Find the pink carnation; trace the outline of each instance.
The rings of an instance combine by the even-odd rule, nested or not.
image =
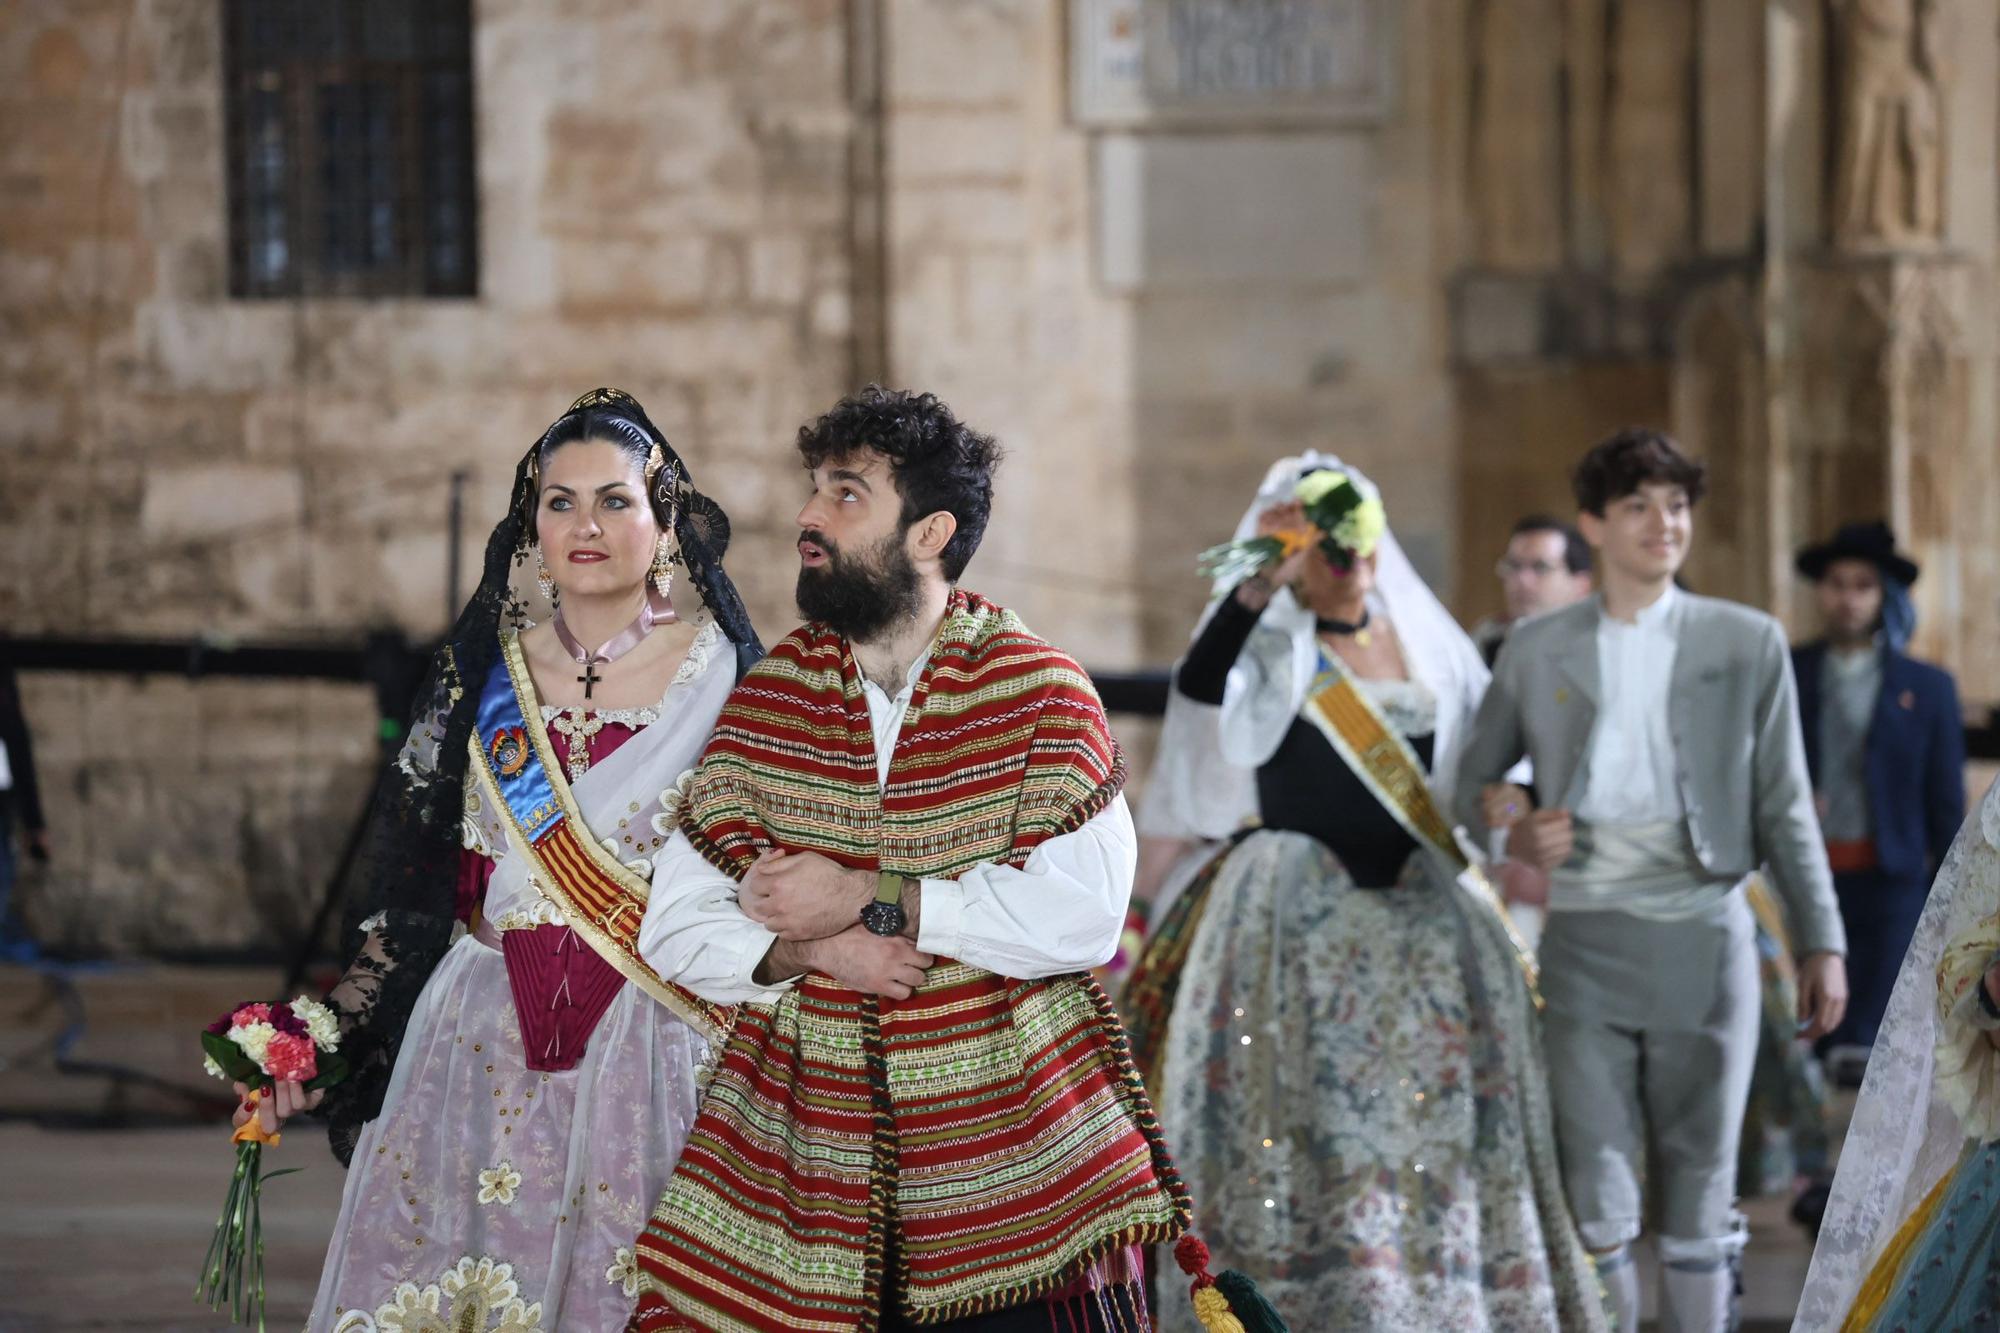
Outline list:
[[[267,1023],[271,1021],[272,1014],[270,1005],[259,1002],[242,1005],[231,1015],[231,1026],[246,1026],[257,1023]]]
[[[276,1081],[308,1081],[317,1075],[316,1049],[310,1038],[282,1032],[271,1037],[264,1062],[265,1071]]]

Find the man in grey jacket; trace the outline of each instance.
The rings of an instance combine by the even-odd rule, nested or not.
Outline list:
[[[1758,967],[1744,881],[1762,866],[1784,902],[1798,951],[1802,1032],[1815,1037],[1837,1024],[1845,1004],[1844,935],[1814,808],[1785,636],[1774,618],[1742,606],[1678,590],[1706,471],[1661,432],[1628,429],[1592,448],[1574,473],[1580,529],[1599,557],[1600,594],[1522,625],[1508,638],[1459,765],[1456,812],[1469,827],[1510,826],[1509,854],[1551,873],[1549,919],[1541,945],[1547,1059],[1571,1209],[1630,1330],[1638,1328],[1638,1289],[1627,1246],[1641,1234],[1647,1139],[1655,1145],[1665,1327],[1687,1333],[1731,1326],[1735,1269],[1745,1237],[1734,1189],[1739,1138],[1759,1032]],[[1502,777],[1524,755],[1532,759],[1543,809]]]

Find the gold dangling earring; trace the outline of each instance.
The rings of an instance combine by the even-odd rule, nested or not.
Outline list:
[[[670,593],[674,577],[674,566],[678,552],[678,543],[669,535],[663,534],[656,546],[655,558],[651,567],[651,579],[661,598],[671,603]]]
[[[548,568],[541,548],[537,545],[536,552],[537,571],[536,581],[538,588],[544,597],[553,604],[558,600],[559,594],[551,573]]]

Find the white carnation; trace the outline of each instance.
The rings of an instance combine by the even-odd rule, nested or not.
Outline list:
[[[276,1030],[268,1021],[231,1027],[228,1035],[260,1069],[264,1066],[270,1042],[276,1034]]]
[[[203,1068],[205,1072],[218,1079],[229,1081],[229,1076],[213,1058],[212,1056],[204,1055],[203,1060]]]
[[[295,1015],[306,1024],[310,1037],[319,1049],[328,1052],[338,1050],[341,1035],[337,1019],[330,1009],[322,1003],[301,996],[292,1002],[290,1007]]]

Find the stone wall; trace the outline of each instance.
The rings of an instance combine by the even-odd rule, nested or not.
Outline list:
[[[1228,533],[1270,460],[1315,446],[1371,472],[1417,565],[1468,618],[1498,600],[1490,566],[1518,512],[1567,508],[1566,466],[1606,429],[1639,420],[1681,431],[1719,470],[1691,574],[1700,586],[1791,610],[1790,545],[1878,491],[1927,558],[1925,646],[1967,674],[1970,698],[2000,698],[1989,640],[2000,569],[1993,513],[1996,42],[1990,0],[1943,0],[1954,59],[1937,236],[1860,260],[1828,239],[1832,38],[1822,0],[1343,0],[1371,94],[1342,115],[1087,116],[1071,90],[1085,47],[1069,23],[1098,0],[476,1],[475,56],[481,280],[477,299],[246,301],[228,298],[218,6],[205,0],[25,0],[0,13],[0,621],[19,633],[348,641],[379,626],[432,635],[446,618],[444,507],[453,472],[466,472],[468,572],[520,451],[577,392],[607,382],[637,393],[736,522],[731,568],[767,634],[790,627],[796,426],[865,379],[934,390],[1009,447],[993,529],[966,577],[1096,668],[1163,666],[1180,648],[1203,600],[1193,554]],[[297,932],[366,785],[374,725],[366,693],[332,686],[34,676],[26,682],[57,834],[58,871],[23,891],[34,928],[51,941],[90,951],[269,948]],[[1151,727],[1118,720],[1143,775]]]
[[[1499,589],[1491,571],[1513,521],[1527,512],[1574,513],[1566,475],[1584,448],[1626,424],[1677,427],[1676,349],[1695,293],[1739,279],[1755,265],[1762,214],[1763,7],[1674,0],[1536,0],[1531,5],[1467,0],[1446,7],[1462,39],[1467,75],[1455,96],[1453,157],[1463,162],[1466,205],[1451,274],[1453,358],[1461,410],[1460,611],[1469,616],[1498,609]],[[1690,579],[1711,592],[1761,598],[1766,588],[1739,578],[1742,565],[1728,536],[1749,506],[1740,488],[1719,483],[1690,562]]]
[[[1373,58],[1391,92],[1380,116],[1352,126],[1113,132],[1080,129],[1071,102],[1066,6],[957,0],[772,1],[641,6],[484,0],[475,8],[482,292],[475,301],[240,301],[228,299],[216,6],[159,0],[79,6],[36,0],[0,16],[5,212],[0,616],[22,633],[347,638],[378,625],[434,633],[445,617],[443,508],[452,471],[469,471],[466,569],[519,451],[577,391],[607,381],[635,391],[736,519],[734,571],[762,625],[789,625],[792,434],[802,419],[866,377],[932,389],[1009,446],[996,525],[967,578],[1097,667],[1163,664],[1181,645],[1202,600],[1192,554],[1227,533],[1270,460],[1309,446],[1338,451],[1377,475],[1412,554],[1434,576],[1451,569],[1455,475],[1434,220],[1443,206],[1430,127],[1439,74],[1427,9],[1377,6],[1392,19]],[[26,904],[44,937],[85,947],[164,948],[221,901],[258,898],[260,914],[203,927],[215,948],[266,942],[295,928],[366,779],[369,701],[356,690],[34,678],[26,686],[45,752],[62,870]],[[253,810],[281,810],[300,827],[278,889],[239,838],[197,833]],[[227,719],[251,696],[228,744],[195,749],[153,715]],[[182,808],[155,811],[151,831],[99,836],[106,809],[145,808],[171,789]],[[140,865],[162,908],[124,915]],[[1143,773],[1150,728],[1120,719]]]
[[[1457,483],[1438,230],[1452,200],[1440,186],[1433,113],[1448,67],[1435,49],[1430,6],[1376,5],[1387,22],[1376,59],[1391,93],[1378,120],[1333,126],[1210,125],[1101,130],[1082,126],[1071,96],[1071,5],[888,0],[859,8],[880,15],[886,360],[898,382],[932,389],[1009,447],[990,532],[966,582],[1021,610],[1034,626],[1096,668],[1164,667],[1184,646],[1207,592],[1193,565],[1199,549],[1228,537],[1271,461],[1314,447],[1362,465],[1382,486],[1398,532],[1421,569],[1448,590],[1454,568]],[[1150,719],[1115,718],[1141,791],[1157,731]]]
[[[1012,446],[994,529],[967,579],[1026,610],[1038,626],[1096,665],[1162,665],[1184,645],[1206,591],[1192,564],[1199,548],[1227,537],[1272,460],[1313,447],[1356,461],[1382,485],[1397,530],[1424,572],[1450,580],[1457,484],[1437,233],[1450,196],[1439,188],[1432,109],[1448,69],[1435,49],[1430,6],[1378,5],[1385,38],[1370,54],[1391,92],[1380,117],[1348,125],[1217,124],[1102,130],[1081,127],[1069,94],[1071,60],[1079,58],[1063,5],[896,0],[885,5],[889,357],[898,379],[934,389]]]
[[[1563,473],[1587,445],[1621,424],[1663,425],[1712,465],[1687,574],[1692,586],[1773,610],[1800,636],[1816,629],[1792,554],[1846,521],[1887,517],[1927,570],[1916,589],[1921,625],[1914,649],[1954,669],[1974,713],[2000,700],[2000,675],[1991,652],[2000,587],[1994,437],[2000,415],[1993,331],[1999,50],[1992,0],[1871,4],[1869,14],[1908,25],[1907,35],[1882,42],[1851,26],[1858,8],[1804,0],[1735,4],[1678,0],[1461,0],[1441,6],[1443,27],[1463,35],[1466,76],[1447,124],[1448,156],[1463,163],[1467,202],[1450,278],[1462,483],[1460,609],[1470,615],[1498,603],[1489,568],[1514,517],[1529,509],[1570,510]],[[1871,131],[1847,113],[1881,95],[1856,91],[1873,70],[1910,103]],[[1874,182],[1865,208],[1854,205],[1855,180]]]
[[[717,0],[656,6],[480,0],[474,21],[482,282],[477,300],[247,301],[227,297],[219,7],[204,0],[29,0],[0,10],[0,621],[19,634],[351,639],[378,625],[434,635],[445,621],[445,511],[451,472],[468,471],[467,581],[519,455],[577,393],[606,382],[634,392],[735,519],[739,556],[730,563],[762,625],[788,622],[793,429],[851,382],[850,111],[844,6],[820,0]],[[23,889],[33,928],[52,944],[115,951],[269,946],[298,930],[366,786],[374,726],[367,694],[328,686],[36,676],[24,681],[55,829],[57,872]]]

